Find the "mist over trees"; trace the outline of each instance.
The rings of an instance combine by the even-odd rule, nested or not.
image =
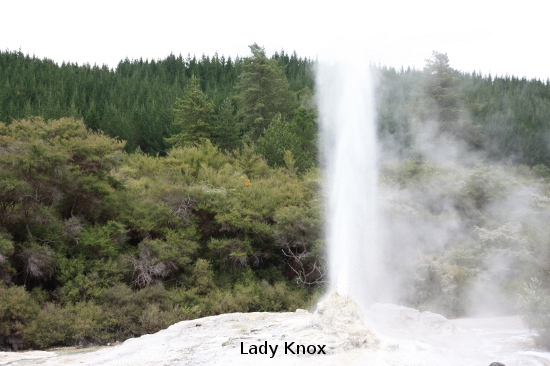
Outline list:
[[[382,69],[378,88],[379,132],[383,152],[380,164],[384,249],[387,253],[388,278],[399,302],[451,316],[509,314],[522,313],[530,326],[539,334],[541,344],[549,345],[550,324],[546,321],[549,308],[548,285],[548,240],[546,223],[549,216],[548,168],[543,157],[548,153],[548,139],[543,124],[550,116],[544,113],[548,105],[548,83],[511,77],[495,78],[474,74],[462,74],[451,68],[447,55],[434,52],[423,70],[406,70]],[[517,98],[508,104],[507,98]]]
[[[317,119],[314,94],[314,61],[281,51],[268,58],[263,47],[253,44],[250,56],[234,59],[216,55],[198,57],[169,55],[165,60],[122,60],[116,68],[56,63],[15,52],[0,52],[0,221],[0,349],[102,343],[153,332],[176,321],[231,311],[283,311],[304,307],[323,291],[325,260],[322,233],[322,196],[317,149]],[[380,81],[376,89],[379,137],[383,153],[380,169],[388,267],[396,272],[388,287],[400,288],[398,299],[403,304],[456,316],[470,314],[473,299],[490,293],[494,302],[484,297],[484,303],[508,314],[522,310],[540,329],[540,314],[548,299],[532,293],[548,294],[548,236],[550,161],[548,122],[550,115],[550,82],[455,71],[446,54],[434,52],[423,70],[374,67]],[[517,293],[523,294],[518,308]]]

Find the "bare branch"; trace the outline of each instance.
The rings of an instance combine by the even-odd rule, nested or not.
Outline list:
[[[321,284],[326,282],[325,277],[327,272],[326,268],[322,263],[321,259],[317,254],[311,263],[307,264],[303,263],[312,256],[305,248],[300,252],[294,252],[288,247],[282,250],[283,255],[287,258],[288,267],[296,274],[296,281],[304,285],[309,287]]]
[[[133,265],[134,269],[133,278],[132,283],[135,287],[142,288],[146,287],[158,281],[158,278],[165,276],[167,271],[167,267],[165,263],[161,262],[153,264],[152,260],[147,252],[142,250],[139,257],[136,257],[132,255],[128,257],[129,262]]]
[[[55,269],[54,258],[54,252],[51,248],[47,247],[36,246],[25,250],[21,254],[24,259],[25,271],[28,276],[35,279],[46,279],[51,277]]]

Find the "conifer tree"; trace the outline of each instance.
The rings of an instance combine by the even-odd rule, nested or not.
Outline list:
[[[298,169],[302,171],[313,166],[315,163],[317,156],[317,129],[315,123],[316,116],[314,111],[302,105],[297,108],[293,119],[290,125],[291,131],[296,135],[298,144],[293,151],[294,156]]]
[[[426,65],[424,70],[427,75],[427,83],[426,87],[428,95],[435,101],[437,108],[438,119],[443,125],[447,125],[457,121],[459,117],[461,104],[461,96],[459,88],[459,83],[458,72],[450,66],[447,54],[440,53],[433,51],[431,59],[426,60]]]
[[[189,146],[198,143],[202,140],[211,138],[213,131],[213,126],[214,104],[201,89],[198,77],[193,76],[187,85],[183,99],[177,98],[173,108],[174,125],[178,132],[165,140],[173,146]]]
[[[274,117],[280,113],[283,119],[290,119],[296,104],[296,99],[294,94],[291,90],[283,68],[279,64],[275,59],[271,60],[267,58],[264,49],[256,44],[250,46],[252,57],[245,58],[242,72],[237,83],[238,97],[241,104],[241,116],[245,128],[250,135],[252,141],[257,141],[263,132],[269,125]]]
[[[224,150],[230,151],[240,147],[240,126],[237,122],[235,114],[235,107],[229,98],[226,98],[220,107],[215,119],[214,129],[211,138],[212,142]]]
[[[276,167],[285,166],[284,156],[286,150],[291,151],[298,146],[298,137],[292,132],[288,122],[284,120],[280,114],[279,114],[274,117],[272,122],[261,137],[258,140],[258,150],[265,158],[270,165]]]

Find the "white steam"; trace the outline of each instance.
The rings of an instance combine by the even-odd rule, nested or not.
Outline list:
[[[376,119],[373,92],[373,79],[367,60],[361,57],[351,57],[345,60],[319,62],[316,77],[316,88],[321,126],[321,148],[324,166],[327,199],[326,210],[326,238],[328,245],[328,253],[330,284],[330,290],[352,297],[364,308],[374,302],[380,300],[377,285],[383,280],[380,275],[381,271],[377,192],[378,178],[378,151],[376,139]]]
[[[375,74],[366,56],[348,49],[331,55],[348,55],[340,58],[332,56],[318,62],[316,77],[316,94],[320,120],[322,163],[325,181],[325,236],[328,252],[330,290],[352,297],[366,310],[373,302],[393,302],[442,313],[449,316],[510,314],[515,311],[515,294],[535,262],[539,239],[550,232],[544,225],[550,215],[550,198],[539,181],[521,168],[489,161],[481,149],[472,149],[467,139],[455,131],[465,131],[473,126],[465,107],[461,106],[462,111],[457,125],[448,125],[422,113],[411,107],[411,101],[430,99],[421,87],[411,82],[418,74],[405,75],[415,90],[401,90],[397,87],[384,85],[383,75]],[[391,101],[396,133],[378,133],[375,97],[388,96]],[[422,102],[426,107],[435,103]]]

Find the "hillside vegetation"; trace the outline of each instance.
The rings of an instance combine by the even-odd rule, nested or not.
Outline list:
[[[309,306],[322,291],[326,278],[322,217],[323,197],[317,150],[317,119],[314,97],[313,61],[283,52],[267,57],[261,46],[251,45],[251,56],[242,58],[169,56],[164,60],[122,60],[116,69],[86,65],[58,64],[12,52],[0,52],[0,234],[0,349],[105,343],[153,332],[180,320],[235,311],[285,311]],[[550,115],[550,82],[464,73],[452,69],[445,54],[434,53],[423,70],[374,68],[380,79],[377,87],[378,131],[381,144],[380,180],[388,283],[400,303],[457,317],[477,312],[524,313],[534,329],[550,329],[543,312],[548,311],[549,239],[548,232],[550,161],[547,126]]]

